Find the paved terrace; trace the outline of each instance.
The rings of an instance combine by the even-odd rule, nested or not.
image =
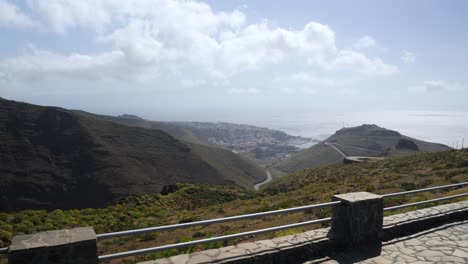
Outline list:
[[[468,221],[466,217],[468,212],[468,201],[455,203],[428,208],[390,216],[384,218],[382,237],[383,243],[379,245],[362,245],[342,251],[330,246],[329,235],[331,229],[327,228],[313,230],[303,233],[266,240],[239,244],[235,246],[231,246],[188,254],[180,255],[169,258],[143,262],[139,264],[181,264],[216,263],[364,263],[409,263],[413,264],[426,263],[468,263]],[[431,226],[436,226],[435,228],[427,229]]]
[[[343,252],[333,252],[326,257],[304,262],[309,264],[316,263],[324,264],[347,263],[392,264],[392,263],[411,264],[436,263],[468,263],[468,221],[449,224],[423,232],[420,232],[413,235],[396,239],[383,243],[380,255],[375,257],[367,255],[362,248]]]

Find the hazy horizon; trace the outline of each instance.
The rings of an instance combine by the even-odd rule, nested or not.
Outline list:
[[[210,111],[204,112],[200,110],[194,112],[163,114],[156,112],[152,113],[116,111],[104,111],[100,109],[72,108],[74,110],[81,110],[93,113],[116,116],[124,114],[132,114],[151,121],[184,122],[223,122],[253,125],[283,131],[291,135],[307,137],[322,140],[331,135],[342,127],[350,127],[365,124],[374,124],[388,129],[395,130],[405,135],[418,139],[447,145],[453,147],[461,148],[462,140],[466,140],[464,146],[468,146],[468,111],[368,111],[319,111],[297,112],[293,111],[289,112],[234,111],[228,112]],[[55,106],[68,108],[65,106],[47,104],[43,106]]]

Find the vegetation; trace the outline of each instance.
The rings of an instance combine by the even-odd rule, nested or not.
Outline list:
[[[258,193],[239,188],[211,185],[176,184],[164,190],[165,195],[158,194],[127,198],[110,207],[99,209],[65,210],[26,210],[13,213],[0,213],[0,236],[3,246],[8,245],[13,235],[40,232],[38,231],[86,226],[93,226],[98,233],[194,221],[232,215],[264,211],[329,201],[333,194],[357,191],[368,191],[380,194],[468,181],[468,149],[460,151],[455,150],[436,153],[423,153],[411,156],[390,158],[386,160],[359,164],[343,165],[326,165],[314,169],[304,170],[277,180]],[[258,219],[238,221],[203,227],[196,227],[168,232],[163,232],[103,241],[99,242],[99,250],[101,254],[135,249],[170,243],[180,242],[285,224],[329,216],[331,212],[330,208],[319,210],[311,210],[301,213],[294,213],[287,216],[271,216]],[[298,228],[254,237],[247,237],[224,243],[215,243],[179,250],[173,250],[152,254],[138,258],[131,258],[124,261],[130,263],[138,260],[159,258],[202,249],[213,248],[242,241],[261,239],[301,232],[308,228]],[[441,196],[467,192],[468,188],[460,188],[452,190],[422,193],[416,195],[397,197],[385,200],[385,206],[391,206]]]

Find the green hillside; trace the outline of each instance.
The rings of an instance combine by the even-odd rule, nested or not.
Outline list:
[[[105,206],[111,202],[130,195],[156,194],[160,192],[164,186],[179,182],[236,185],[249,188],[266,177],[264,172],[253,164],[230,152],[183,143],[161,130],[127,126],[105,121],[64,109],[53,107],[44,107],[1,99],[0,107],[0,210],[70,208],[80,208]]]
[[[42,210],[29,210],[8,214],[0,212],[0,238],[6,246],[13,234],[30,233],[46,230],[93,225],[98,233],[191,221],[312,204],[329,201],[333,194],[357,191],[368,191],[380,194],[468,181],[468,149],[432,153],[421,153],[409,156],[391,158],[381,161],[346,165],[342,164],[321,166],[313,169],[303,170],[277,180],[258,193],[239,188],[208,185],[176,184],[166,190],[167,195],[150,195],[128,198],[115,205],[99,209],[65,210],[56,210],[49,212]],[[188,241],[212,236],[262,228],[329,216],[331,212],[329,208],[320,210],[312,210],[301,213],[294,213],[287,216],[271,216],[257,219],[179,230],[104,241],[99,243],[100,254],[148,247],[169,243]],[[389,206],[460,193],[467,192],[468,187],[449,190],[423,193],[393,198],[385,200],[385,206]],[[211,248],[243,241],[256,240],[303,231],[310,227],[308,227],[235,240],[228,243],[217,243],[186,249],[192,251],[202,248]],[[135,261],[179,254],[179,249],[136,258],[130,258],[127,263]]]
[[[344,157],[337,151],[324,143],[332,143],[348,156],[359,156],[382,157],[409,155],[419,152],[429,152],[450,150],[450,148],[444,145],[440,144],[422,141],[405,136],[396,131],[390,130],[373,125],[360,125],[362,126],[341,129],[327,139],[284,160],[274,165],[277,170],[287,173],[291,173],[303,169],[316,167],[321,165],[341,163]]]

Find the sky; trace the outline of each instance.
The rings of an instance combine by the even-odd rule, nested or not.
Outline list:
[[[105,114],[135,114],[152,120],[226,120],[228,115],[240,121],[262,113],[293,115],[297,113],[407,111],[468,111],[468,15],[468,1],[459,0],[445,1],[420,0],[410,1],[248,1],[96,0],[0,0],[0,97],[44,105],[51,105]]]

